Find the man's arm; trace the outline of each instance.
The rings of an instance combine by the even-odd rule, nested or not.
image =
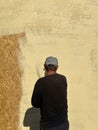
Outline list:
[[[34,90],[32,95],[31,102],[32,106],[37,107],[35,108],[40,108],[41,101],[40,90],[39,82],[37,81],[34,87]]]

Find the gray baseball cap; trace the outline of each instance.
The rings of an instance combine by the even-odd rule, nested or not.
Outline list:
[[[54,65],[56,68],[58,65],[58,61],[56,57],[49,56],[51,57],[47,57],[44,65],[48,66],[49,65]]]

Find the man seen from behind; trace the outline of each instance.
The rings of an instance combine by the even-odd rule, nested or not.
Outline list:
[[[51,57],[47,57],[44,64],[45,76],[41,78],[38,79],[35,84],[34,89],[31,100],[32,105],[37,108],[40,108],[41,117],[40,122],[40,130],[69,130],[68,113],[67,95],[67,80],[65,76],[58,73],[57,72],[58,66],[58,62],[57,58],[50,56]]]

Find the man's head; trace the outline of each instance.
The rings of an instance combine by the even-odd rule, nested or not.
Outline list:
[[[44,67],[46,71],[56,71],[58,67],[58,61],[56,57],[55,57],[49,56],[51,57],[47,57],[44,64]]]

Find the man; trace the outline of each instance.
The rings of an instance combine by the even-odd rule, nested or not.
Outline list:
[[[40,126],[40,130],[68,130],[69,128],[68,118],[67,113],[68,106],[67,105],[67,81],[65,76],[57,73],[58,66],[58,62],[57,58],[51,56],[47,58],[44,64],[45,76],[37,80],[36,84],[35,85],[31,101],[32,105],[37,108],[40,108],[41,115]]]

